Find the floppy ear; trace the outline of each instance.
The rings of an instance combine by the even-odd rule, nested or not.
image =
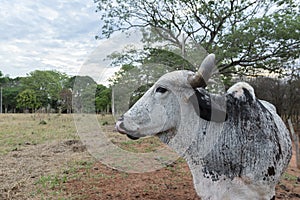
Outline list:
[[[195,111],[199,117],[208,121],[221,122],[223,122],[227,120],[227,116],[225,104],[225,98],[221,97],[217,98],[211,98],[210,94],[206,92],[200,92],[196,89],[193,91],[195,91],[193,95],[189,98],[189,100],[192,104],[195,110]],[[224,106],[221,106],[223,102]]]

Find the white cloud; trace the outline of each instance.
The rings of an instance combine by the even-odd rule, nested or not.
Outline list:
[[[96,7],[92,0],[88,1],[79,1],[60,0],[46,1],[42,0],[32,1],[1,0],[0,21],[0,57],[1,61],[0,65],[0,69],[4,74],[8,74],[12,77],[20,76],[24,76],[28,73],[37,69],[51,69],[61,71],[68,74],[75,75],[79,71],[80,67],[85,59],[96,47],[100,43],[93,38],[98,33],[99,27],[99,20],[97,15],[94,11]]]
[[[144,47],[141,41],[142,36],[140,32],[136,30],[132,30],[126,33],[128,34],[120,33],[114,34],[111,38],[106,40],[102,40],[99,45],[88,57],[83,64],[79,72],[80,75],[87,75],[92,77],[96,81],[104,85],[108,85],[108,80],[121,66],[111,66],[111,60],[108,60],[107,57],[114,52],[121,52],[128,46],[135,46],[135,48],[140,49]]]
[[[107,40],[95,40],[95,35],[99,34],[100,29],[99,25],[100,21],[99,17],[95,11],[96,7],[92,0],[85,1],[79,0],[53,0],[49,1],[41,0],[31,1],[1,0],[0,21],[0,71],[13,77],[24,76],[35,70],[56,70],[71,75],[89,75],[99,82],[107,84],[107,80],[119,67],[111,68],[110,61],[104,60],[108,55],[115,51],[121,51],[127,44],[134,44],[140,47],[143,46],[138,42],[140,35],[136,35],[134,31],[132,36],[128,37],[124,34],[117,34]]]

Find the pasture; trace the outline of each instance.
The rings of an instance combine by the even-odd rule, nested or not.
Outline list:
[[[191,174],[184,160],[180,159],[154,172],[135,174],[122,172],[109,168],[93,158],[79,139],[72,115],[46,114],[2,114],[0,118],[0,199],[104,199],[159,199],[198,200],[193,187]],[[98,115],[99,123],[112,142],[125,150],[133,152],[149,152],[161,148],[162,144],[155,137],[133,141],[124,136],[114,132],[114,121],[111,115],[104,116]],[[294,155],[287,171],[283,174],[282,179],[276,188],[276,199],[300,199],[300,170],[296,168]]]

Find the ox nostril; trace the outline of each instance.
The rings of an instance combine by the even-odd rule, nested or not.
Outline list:
[[[117,122],[115,126],[115,129],[119,132],[123,134],[126,134],[126,132],[122,121],[120,120],[118,121]]]

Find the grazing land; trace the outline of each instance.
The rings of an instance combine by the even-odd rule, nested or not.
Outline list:
[[[103,200],[108,199],[125,200],[130,199],[199,200],[193,187],[191,174],[184,160],[180,158],[176,161],[157,171],[145,173],[125,173],[105,166],[90,155],[77,134],[72,115],[46,114],[2,114],[0,118],[0,199],[99,199]],[[97,120],[112,142],[127,151],[145,153],[158,149],[164,146],[155,138],[148,138],[132,141],[114,131],[114,121],[112,117],[99,115]],[[276,199],[300,199],[300,171],[297,167],[294,154],[291,163],[276,188]]]

